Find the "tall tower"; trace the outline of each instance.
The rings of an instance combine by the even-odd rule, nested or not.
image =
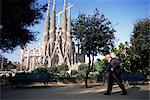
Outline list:
[[[71,33],[71,6],[70,5],[72,4],[69,3],[68,16],[67,31],[69,33]],[[69,36],[71,35],[69,34],[68,34]]]
[[[50,59],[49,54],[49,44],[48,46],[49,42],[50,35],[49,31],[50,27],[50,0],[48,0],[48,6],[46,16],[45,25],[45,29],[43,35],[44,33],[44,38],[43,47],[42,58],[42,62],[44,65],[45,66],[46,64],[46,67],[49,61],[48,60],[49,57]]]
[[[49,39],[49,35],[50,21],[50,0],[48,0],[48,6],[46,16],[45,20],[46,18],[45,23],[45,27],[43,35],[44,35],[43,49],[43,56],[47,56],[46,55],[47,44]]]
[[[53,1],[53,6],[51,19],[50,24],[50,34],[49,38],[50,42],[49,40],[50,49],[49,47],[50,55],[51,55],[54,49],[55,42],[56,36],[56,32],[55,34],[56,30],[56,0]]]
[[[63,54],[65,54],[65,50],[66,38],[66,0],[64,0],[64,3],[62,17],[62,50]]]
[[[71,33],[71,9],[70,4],[69,2],[68,16],[67,20],[68,18],[67,23],[66,39],[65,52],[65,57],[67,57],[68,61],[68,63],[67,61],[68,65],[71,65],[72,57],[71,58],[72,54],[72,46]]]

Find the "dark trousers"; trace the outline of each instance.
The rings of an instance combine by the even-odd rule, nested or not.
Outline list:
[[[122,80],[120,75],[115,71],[112,72],[111,70],[109,73],[108,71],[108,85],[107,92],[110,93],[111,93],[114,81],[115,79],[117,83],[122,90],[122,92],[125,92],[126,91],[124,85],[122,84]]]

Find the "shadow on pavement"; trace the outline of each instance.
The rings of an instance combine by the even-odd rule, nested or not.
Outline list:
[[[142,88],[139,87],[131,87],[127,89],[126,89],[128,93],[129,94],[133,92],[138,91]],[[121,93],[121,91],[116,91],[118,92],[112,92],[112,94]]]
[[[53,87],[56,87],[56,86],[25,86],[25,87],[22,87],[23,86],[15,87],[16,89],[42,89],[42,88],[53,88]],[[63,87],[63,86],[59,86],[59,87]],[[58,86],[57,86],[58,87]]]
[[[8,86],[0,86],[0,89],[1,91],[9,89],[10,90],[23,89],[47,89],[56,88],[65,87],[63,86],[47,86],[43,85],[39,86],[34,86],[22,85],[15,87],[17,86],[6,85]]]

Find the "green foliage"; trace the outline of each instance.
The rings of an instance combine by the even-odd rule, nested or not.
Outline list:
[[[80,64],[78,67],[78,71],[79,77],[84,78],[85,78],[87,72],[88,66],[85,64]]]
[[[78,71],[76,70],[71,70],[71,76],[76,77],[77,77],[78,73]]]
[[[134,25],[133,33],[131,37],[131,42],[134,50],[140,53],[142,53],[143,51],[143,53],[149,50],[150,50],[150,26],[149,28],[150,24],[150,19],[148,18],[144,18],[146,19],[142,19],[136,22]]]
[[[106,17],[97,10],[99,9],[96,9],[93,15],[87,15],[83,13],[79,14],[78,18],[74,20],[72,26],[73,24],[73,31],[72,29],[73,38],[78,41],[78,44],[81,48],[82,53],[88,56],[89,58],[89,62],[85,78],[85,84],[87,88],[87,82],[88,74],[90,73],[91,65],[91,56],[93,57],[97,55],[98,53],[103,54],[107,54],[105,53],[109,52],[110,46],[113,44],[114,40],[114,31],[115,33],[114,27],[113,29],[111,22],[107,19],[109,18],[104,18]],[[85,74],[81,75],[84,77]],[[83,73],[85,72],[81,72],[79,73]]]
[[[140,70],[141,70],[140,62],[139,61],[139,56],[135,53],[137,52],[134,52],[131,46],[129,46],[128,42],[124,42],[126,43],[121,43],[119,44],[119,48],[116,53],[119,58],[120,62],[120,67],[121,71],[130,72],[136,72]]]
[[[14,50],[15,47],[19,46],[23,47],[28,43],[31,41],[35,40],[35,37],[38,32],[35,32],[31,31],[29,27],[34,26],[34,25],[39,23],[40,19],[42,19],[42,14],[41,12],[43,7],[39,5],[36,1],[37,0],[1,0],[1,21],[0,26],[1,24],[0,32],[3,34],[0,34],[0,49],[4,52],[11,50],[11,51]]]
[[[98,52],[99,53],[105,53],[109,51],[109,46],[113,44],[114,34],[115,31],[114,28],[112,28],[111,22],[102,14],[96,9],[93,15],[87,15],[83,13],[79,14],[78,18],[77,19],[73,21],[73,33],[74,39],[76,39],[81,47],[83,53],[89,56],[90,55],[92,55],[96,56]]]
[[[120,62],[121,70],[122,70],[130,72],[135,72],[139,71],[146,75],[149,75],[150,70],[149,69],[149,64],[150,48],[150,43],[149,45],[150,39],[149,41],[150,35],[150,27],[149,29],[150,23],[150,19],[146,18],[147,19],[144,19],[137,21],[135,25],[134,24],[133,35],[131,37],[131,46],[128,45],[130,44],[126,42],[124,43],[120,43],[119,48],[117,51],[115,49],[117,56],[119,57],[121,64]]]
[[[104,58],[103,60],[98,60],[95,64],[95,66],[94,64],[97,74],[97,81],[104,79],[104,74],[106,70],[107,62]]]
[[[99,73],[96,72],[90,72],[89,74],[89,78],[93,80],[95,80],[97,78],[97,74]]]
[[[143,18],[145,19],[141,19],[137,21],[134,25],[133,33],[131,37],[131,42],[133,50],[139,57],[139,62],[141,62],[141,64],[140,65],[143,72],[148,75],[150,71],[149,69],[150,65],[149,66],[150,60],[149,61],[150,53],[150,18]]]
[[[128,58],[127,57],[128,55],[126,51],[127,51],[128,47],[124,47],[126,46],[128,46],[123,43],[120,43],[119,45],[119,49],[117,51],[117,56],[119,57],[120,63],[120,69],[123,71],[130,71],[131,73],[131,68],[130,70],[131,64]]]
[[[95,63],[95,67],[96,71],[100,72],[101,73],[105,70],[107,61],[105,60],[100,60]]]
[[[50,74],[55,75],[59,75],[59,77],[69,77],[69,75],[67,71],[69,70],[68,65],[66,64],[61,64],[63,65],[59,65],[56,67],[51,67],[47,69]]]
[[[63,65],[58,65],[57,67],[57,71],[60,72],[63,70],[64,71],[68,71],[69,69],[67,64],[61,64]]]
[[[47,73],[47,69],[40,67],[36,69],[32,72],[35,73]]]
[[[51,68],[47,68],[48,73],[55,75],[57,75],[58,71],[57,72],[57,67],[49,67]]]
[[[87,68],[87,64],[80,64],[78,67],[78,71],[81,70],[85,70],[86,72]]]
[[[68,78],[70,77],[69,73],[67,71],[61,70],[59,74],[59,77],[63,77]]]

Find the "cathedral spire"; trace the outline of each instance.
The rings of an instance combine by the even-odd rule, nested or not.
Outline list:
[[[50,39],[54,40],[52,39],[55,38],[55,34],[56,22],[56,17],[55,19],[56,15],[56,0],[53,1],[53,6],[51,19],[50,24]]]
[[[55,16],[56,18],[56,0],[53,1],[53,6],[51,19],[50,26],[50,31],[55,30],[56,21]]]
[[[62,17],[62,28],[63,32],[66,32],[66,0],[64,0],[64,4]]]
[[[45,32],[48,32],[50,24],[50,0],[48,0],[48,4],[46,16],[45,25]]]
[[[67,20],[68,18],[67,25],[67,33],[66,31],[67,35],[66,39],[67,37],[66,41],[67,43],[66,47],[67,45],[66,49],[69,48],[70,48],[71,44],[71,7],[69,2],[68,16]],[[67,51],[68,51],[68,50],[67,49]]]
[[[70,2],[69,4],[68,8],[69,7],[68,12],[68,16],[67,20],[68,18],[67,23],[67,33],[66,31],[67,35],[66,39],[67,37],[66,41],[66,45],[65,49],[66,53],[65,51],[67,57],[69,58],[67,59],[71,59],[72,59],[71,56],[72,50],[72,46],[71,33],[71,8],[70,4],[71,6]],[[71,63],[71,61],[71,60],[70,61],[69,63],[68,61],[69,66]]]
[[[56,18],[55,20],[56,14],[56,0],[53,1],[53,6],[51,19],[50,27],[50,31],[54,31],[55,30]]]
[[[50,34],[49,38],[50,42],[49,40],[50,46],[50,50],[49,48],[50,52],[50,56],[54,48],[55,41],[56,33],[55,35],[56,27],[56,0],[53,0],[53,5],[52,14],[50,22]]]
[[[65,50],[66,38],[66,0],[64,0],[64,3],[62,17],[62,50],[63,54],[65,54]]]
[[[55,11],[56,9],[56,0],[54,0],[53,3],[53,9],[51,10]]]
[[[49,35],[50,21],[50,0],[48,0],[48,4],[46,16],[45,21],[45,27],[43,35],[44,35],[44,45],[43,43],[44,49],[44,55],[47,55],[45,54],[46,52],[45,53],[47,43],[49,39]]]
[[[70,33],[68,34],[66,35],[70,35],[71,31],[71,6],[70,5],[72,4],[69,3],[68,15],[67,28],[67,33]]]

